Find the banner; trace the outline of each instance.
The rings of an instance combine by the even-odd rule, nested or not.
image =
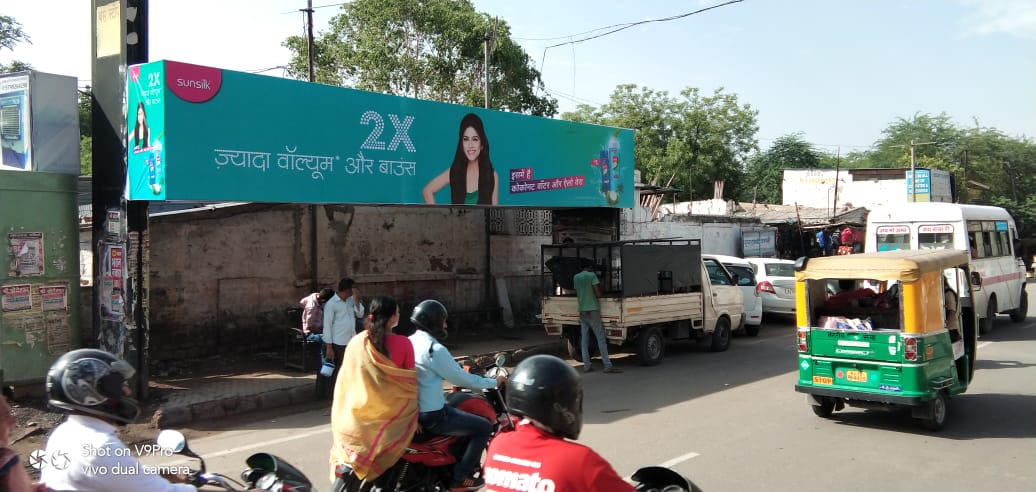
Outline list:
[[[30,141],[29,98],[28,94],[29,82],[29,74],[20,74],[0,78],[0,146],[2,150],[0,154],[0,170],[31,170],[30,152],[31,148]]]
[[[131,66],[128,75],[128,155],[127,198],[133,200],[173,200],[332,203],[464,205],[540,207],[633,207],[633,131],[435,102],[166,61]]]

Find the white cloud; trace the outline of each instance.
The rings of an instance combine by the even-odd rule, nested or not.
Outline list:
[[[1036,39],[1036,3],[1031,0],[961,0],[962,5],[974,9],[966,20],[970,32],[982,35],[1003,33],[1024,38]]]

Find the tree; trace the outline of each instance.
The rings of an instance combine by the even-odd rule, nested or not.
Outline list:
[[[21,24],[12,17],[0,15],[0,50],[5,49],[13,50],[16,45],[22,42],[31,43],[31,39],[24,31]],[[14,60],[8,65],[0,64],[0,73],[11,73],[31,69],[31,66],[27,63],[16,60]]]
[[[540,75],[523,49],[511,39],[508,24],[475,11],[470,0],[357,0],[341,5],[342,12],[331,19],[328,30],[314,40],[313,53],[315,80],[322,83],[354,87],[359,89],[472,106],[484,106],[484,40],[490,35],[490,108],[552,117],[557,111],[556,99],[535,94],[544,87]],[[293,53],[287,72],[294,78],[308,78],[307,44],[305,37],[293,36],[283,42]]]
[[[83,90],[78,91],[78,103],[80,138],[80,157],[81,167],[80,174],[84,176],[92,175],[92,89],[88,86]]]
[[[712,196],[714,180],[724,180],[724,196],[738,196],[742,185],[745,161],[749,152],[758,149],[755,137],[757,112],[749,105],[739,106],[736,95],[725,94],[721,88],[708,96],[702,96],[697,88],[687,88],[680,92],[680,98],[671,97],[667,92],[627,84],[616,87],[608,103],[599,108],[583,105],[563,115],[564,119],[633,129],[636,164],[646,182],[686,188],[678,197],[685,200]]]
[[[777,139],[770,148],[763,152],[752,156],[748,161],[745,186],[742,190],[740,201],[777,204],[783,203],[782,198],[783,175],[784,169],[814,169],[821,168],[824,161],[822,154],[814,149],[812,145],[804,140],[801,133],[785,135]]]

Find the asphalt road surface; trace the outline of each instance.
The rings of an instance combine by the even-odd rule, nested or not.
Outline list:
[[[709,353],[692,344],[669,346],[664,362],[654,367],[638,367],[631,357],[618,356],[616,365],[626,371],[620,374],[589,373],[585,377],[584,427],[579,441],[599,451],[625,477],[641,466],[661,464],[686,475],[707,491],[759,490],[798,491],[950,491],[965,490],[1036,491],[1036,316],[1017,324],[1000,315],[992,333],[980,337],[976,380],[966,393],[950,400],[948,421],[942,432],[928,432],[907,414],[847,408],[828,419],[817,418],[807,406],[804,395],[793,391],[797,373],[793,323],[789,320],[767,320],[757,338],[735,338],[728,352]],[[326,404],[314,410],[247,421],[243,419],[188,430],[191,448],[207,459],[208,469],[238,476],[248,455],[257,451],[274,453],[300,468],[320,490],[330,490],[328,452],[331,442]],[[144,461],[151,464],[178,462],[177,458],[150,457]],[[233,430],[219,430],[229,424]]]

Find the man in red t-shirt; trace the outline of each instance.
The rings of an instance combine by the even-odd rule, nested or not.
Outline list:
[[[490,443],[484,468],[485,484],[489,492],[544,490],[579,492],[587,491],[634,492],[634,487],[622,479],[605,459],[588,447],[565,439],[577,439],[582,427],[582,390],[579,376],[575,369],[557,357],[548,355],[536,355],[519,363],[507,384],[507,399],[511,412],[524,418],[514,431],[498,434]]]

